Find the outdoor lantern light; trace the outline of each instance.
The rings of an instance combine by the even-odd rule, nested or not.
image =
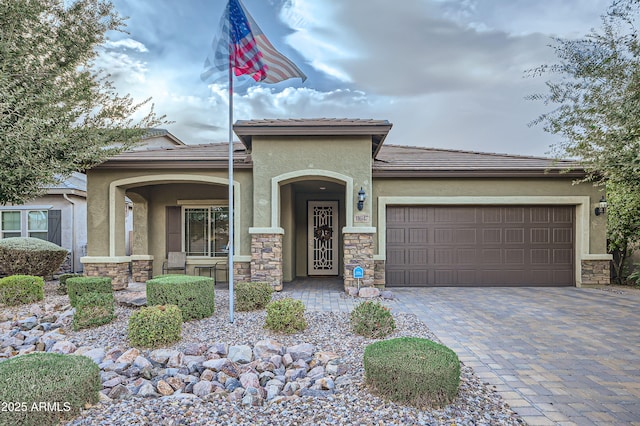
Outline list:
[[[607,202],[604,196],[602,196],[599,202],[599,206],[595,208],[594,212],[596,216],[598,216],[602,214],[604,215],[606,212],[607,206]]]
[[[358,193],[358,202],[357,207],[359,211],[363,210],[364,202],[366,198],[366,194],[362,187],[361,188]]]

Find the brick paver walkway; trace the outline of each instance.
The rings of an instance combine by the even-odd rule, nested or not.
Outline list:
[[[512,408],[531,425],[640,425],[640,292],[626,290],[623,294],[595,289],[563,288],[392,288],[398,299],[390,303],[395,311],[417,314],[444,343],[453,349],[465,364],[472,366],[481,379],[495,387]],[[334,311],[350,311],[357,302],[344,296],[338,284],[332,282],[327,285],[305,280],[284,287],[305,303],[308,310]]]

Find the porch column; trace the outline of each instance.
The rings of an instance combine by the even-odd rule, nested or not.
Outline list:
[[[281,291],[283,287],[283,258],[282,247],[284,230],[280,228],[269,229],[259,228],[250,228],[249,232],[251,235],[251,281],[258,282],[269,282],[276,291]]]
[[[610,284],[610,255],[605,255],[601,257],[608,257],[605,259],[598,259],[596,255],[591,255],[592,259],[581,259],[581,285],[591,285]]]
[[[353,271],[355,267],[360,266],[364,271],[364,275],[359,284],[361,288],[364,287],[374,287],[375,281],[374,242],[375,228],[343,228],[344,272],[344,284],[345,290],[350,287],[358,287],[358,280],[353,277]]]
[[[131,255],[131,273],[133,282],[144,283],[148,280],[152,278],[153,274],[153,261],[154,257],[151,255]]]
[[[127,288],[129,280],[130,256],[110,257],[86,256],[81,258],[81,262],[83,265],[85,276],[94,277],[108,277],[112,279],[112,286],[113,290],[121,290]]]

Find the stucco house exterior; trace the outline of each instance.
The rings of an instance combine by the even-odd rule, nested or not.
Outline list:
[[[435,149],[383,144],[392,126],[387,120],[339,119],[238,120],[233,128],[240,141],[234,144],[234,275],[236,280],[269,281],[276,289],[298,277],[342,277],[346,286],[573,286],[608,282],[610,256],[606,253],[605,217],[592,212],[603,194],[589,184],[573,184],[584,173],[576,163],[541,158]],[[160,273],[168,252],[186,252],[188,273],[201,273],[199,267],[227,261],[228,227],[228,144],[218,144],[186,145],[122,153],[88,172],[88,253],[82,260],[86,275],[110,275],[118,288],[126,287],[131,269],[133,280],[142,282]],[[126,254],[125,231],[125,199],[133,201],[133,239],[131,256]],[[359,265],[364,275],[357,281],[352,273]]]

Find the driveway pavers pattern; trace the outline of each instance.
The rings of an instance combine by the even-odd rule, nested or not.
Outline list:
[[[414,314],[424,321],[443,343],[454,350],[465,364],[472,366],[480,378],[494,387],[517,413],[530,425],[640,425],[640,291],[611,291],[583,288],[392,288],[397,299],[389,303],[393,310]],[[355,300],[348,298],[334,284],[324,288],[320,285],[309,287],[305,282],[284,288],[303,300],[308,310],[337,311],[351,311]]]

